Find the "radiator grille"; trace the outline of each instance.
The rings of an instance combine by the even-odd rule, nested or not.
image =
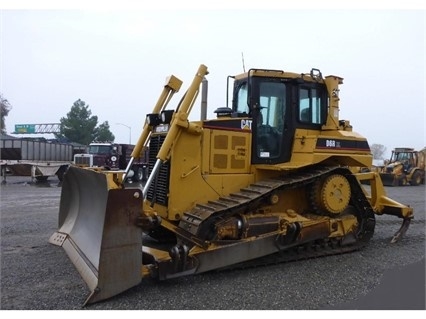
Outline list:
[[[166,206],[168,205],[169,181],[170,173],[170,161],[166,161],[168,162],[162,164],[158,173],[156,177],[149,188],[147,194],[147,198],[151,203],[155,203],[160,204]],[[148,164],[149,168],[149,172],[152,172],[154,166],[157,160],[156,157],[165,139],[166,135],[156,135],[151,137],[149,148],[149,159]]]
[[[91,156],[78,155],[74,157],[74,162],[76,165],[83,166],[88,166],[88,167],[92,166],[92,156]]]

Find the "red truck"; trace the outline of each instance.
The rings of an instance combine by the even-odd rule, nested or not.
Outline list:
[[[130,160],[134,145],[128,144],[119,144],[107,142],[94,142],[89,145],[88,153],[74,155],[74,165],[82,167],[100,167],[109,170],[125,170]],[[141,153],[139,158],[134,159],[131,169],[134,173],[131,179],[135,182],[141,182],[146,181],[147,177],[148,163],[148,150],[146,149]]]

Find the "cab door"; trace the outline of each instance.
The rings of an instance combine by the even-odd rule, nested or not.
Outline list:
[[[253,118],[252,133],[252,164],[274,164],[288,162],[291,156],[291,151],[294,134],[294,127],[293,127],[288,106],[291,102],[288,98],[289,94],[288,91],[289,85],[287,85],[283,79],[275,78],[257,78],[253,77],[251,83],[250,97],[249,99]]]

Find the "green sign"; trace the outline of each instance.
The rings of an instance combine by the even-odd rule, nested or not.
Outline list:
[[[15,125],[15,134],[24,134],[35,133],[35,124],[19,124]]]

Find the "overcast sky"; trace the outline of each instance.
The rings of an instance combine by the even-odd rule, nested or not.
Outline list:
[[[425,42],[426,17],[424,9],[367,7],[359,9],[325,7],[325,9],[276,7],[265,0],[244,10],[223,6],[191,9],[190,5],[168,7],[165,0],[154,6],[109,8],[95,7],[39,8],[3,7],[1,13],[1,76],[0,91],[13,107],[6,119],[7,133],[13,132],[15,124],[59,123],[60,117],[65,117],[77,99],[83,100],[100,122],[108,121],[117,142],[128,143],[131,134],[132,143],[137,142],[146,114],[151,111],[168,76],[172,74],[184,81],[181,91],[172,101],[171,106],[175,107],[191,81],[200,63],[208,66],[209,96],[208,100],[209,116],[218,107],[226,106],[226,77],[243,72],[243,61],[246,71],[250,68],[269,68],[301,73],[317,67],[325,75],[339,75],[345,79],[341,89],[340,118],[349,120],[357,132],[368,138],[370,144],[382,144],[388,149],[405,146],[419,149],[425,146]],[[199,118],[198,102],[192,118]]]

